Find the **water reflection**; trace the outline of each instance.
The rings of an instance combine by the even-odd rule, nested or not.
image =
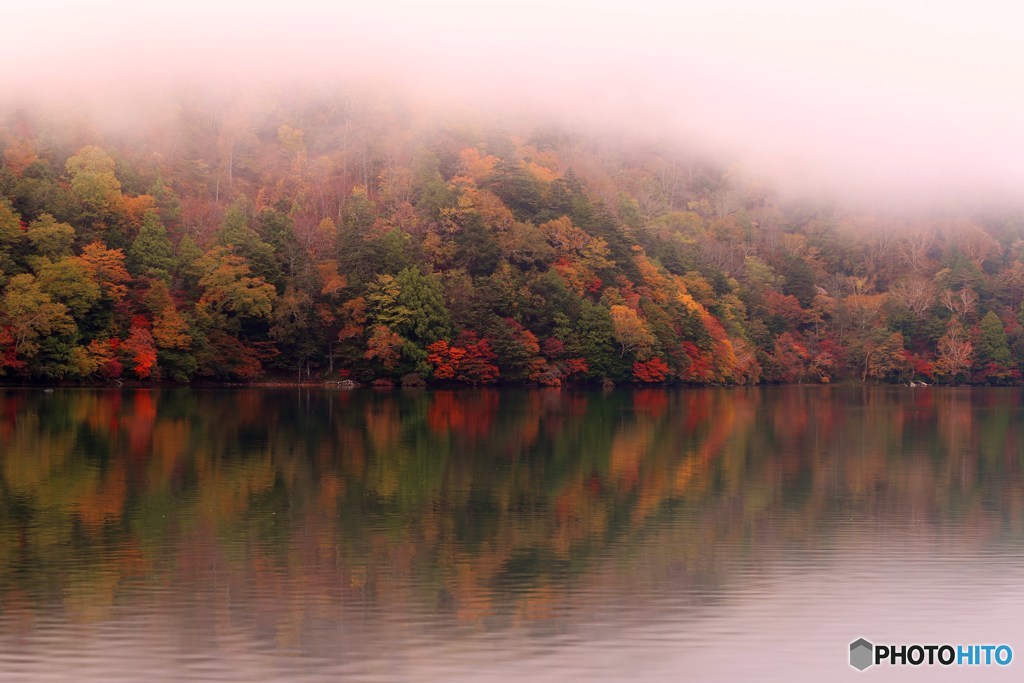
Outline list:
[[[156,669],[171,679],[432,678],[499,679],[522,674],[557,680],[570,678],[735,679],[754,675],[751,660],[710,656],[742,645],[784,662],[800,661],[810,678],[848,670],[840,655],[785,649],[794,637],[815,638],[838,653],[863,629],[914,638],[916,629],[976,642],[985,628],[1001,643],[1021,606],[1024,427],[1018,390],[794,387],[593,393],[551,391],[345,392],[310,390],[162,391],[0,390],[0,678],[132,679]],[[973,622],[938,620],[954,606],[969,617],[972,605],[989,610]],[[851,589],[862,590],[861,610],[847,608]],[[782,664],[765,672],[792,680],[794,672]],[[911,584],[930,597],[927,603],[904,595]],[[971,603],[961,593],[966,581],[976,586]]]

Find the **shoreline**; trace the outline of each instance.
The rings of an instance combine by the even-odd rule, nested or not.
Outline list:
[[[185,383],[163,382],[150,383],[142,382],[76,382],[70,383],[8,382],[0,381],[0,389],[10,388],[51,390],[58,389],[122,389],[129,390],[152,389],[280,388],[317,388],[341,391],[373,390],[378,391],[415,390],[468,390],[491,389],[499,390],[546,389],[599,390],[622,389],[695,389],[724,388],[786,387],[896,387],[912,389],[953,388],[1022,388],[1024,384],[1003,385],[959,384],[932,384],[912,386],[902,383],[881,383],[861,382],[856,380],[828,383],[782,383],[724,384],[642,383],[625,382],[604,385],[600,382],[566,384],[554,387],[527,383],[512,383],[477,385],[454,383],[427,383],[414,385],[361,383],[346,385],[340,380],[314,382],[262,380],[250,382],[201,382]]]

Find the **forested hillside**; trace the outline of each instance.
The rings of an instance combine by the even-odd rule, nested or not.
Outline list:
[[[1024,220],[1005,212],[910,217],[788,202],[682,150],[617,141],[558,128],[439,124],[370,97],[268,99],[258,106],[185,99],[127,133],[109,133],[101,120],[24,111],[5,114],[0,125],[0,381],[246,381],[260,379],[542,384],[614,382],[709,384],[776,382],[874,381],[1017,384],[1024,361]]]

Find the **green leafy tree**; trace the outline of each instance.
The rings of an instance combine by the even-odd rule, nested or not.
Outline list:
[[[806,259],[797,256],[793,256],[786,259],[782,267],[781,271],[784,278],[783,293],[789,295],[795,296],[803,307],[809,307],[813,302],[816,290],[813,269]]]
[[[82,220],[83,208],[81,203],[66,184],[59,182],[50,165],[47,161],[40,159],[30,165],[20,177],[10,182],[1,192],[9,197],[13,205],[26,222],[36,218],[45,213],[49,213],[61,221],[77,225]]]
[[[977,347],[978,358],[980,362],[991,362],[1003,366],[1008,366],[1011,362],[1011,357],[1008,339],[1002,322],[997,314],[990,310],[982,319],[979,325],[979,339]]]
[[[259,234],[251,227],[252,219],[252,205],[248,199],[240,199],[229,207],[221,227],[217,234],[217,243],[233,253],[246,259],[255,274],[277,287],[283,283],[283,278],[281,268],[272,246],[262,240]]]
[[[149,288],[143,300],[152,320],[151,336],[156,350],[156,365],[159,369],[160,377],[186,383],[197,371],[197,363],[192,350],[194,338],[199,334],[193,327],[193,323],[187,313],[179,310],[166,282],[159,279],[149,280]],[[146,344],[140,343],[137,350],[141,352],[140,359],[148,358]],[[144,342],[146,336],[137,331],[135,341]]]
[[[304,374],[311,377],[311,368],[312,362],[317,353],[323,346],[323,334],[314,299],[309,292],[290,284],[278,299],[274,308],[273,319],[270,329],[270,335],[276,342],[281,355],[275,359],[275,364],[296,372],[300,380]]]
[[[367,288],[366,302],[369,306],[370,318],[374,323],[385,326],[391,329],[400,326],[404,328],[412,319],[413,311],[407,307],[399,303],[401,288],[393,275],[381,274]]]
[[[540,183],[518,163],[502,159],[496,165],[493,171],[485,181],[482,186],[494,192],[513,213],[517,220],[525,221],[534,219],[543,204],[543,198]]]
[[[14,274],[16,267],[14,257],[20,253],[24,237],[21,227],[21,218],[11,203],[7,198],[0,197],[0,273]]]
[[[387,270],[387,264],[381,251],[381,245],[372,234],[377,218],[377,212],[364,187],[359,186],[353,189],[344,206],[342,223],[338,237],[338,262],[340,271],[357,283],[365,283],[373,279],[375,275]]]
[[[244,258],[230,253],[223,246],[212,250],[200,260],[199,266],[203,274],[199,282],[202,292],[197,306],[202,312],[255,318],[267,318],[271,315],[276,295],[274,287],[258,276],[254,275]]]
[[[132,243],[127,255],[127,266],[130,272],[135,275],[143,275],[166,280],[170,277],[170,273],[175,264],[173,245],[168,237],[167,232],[156,212],[151,211],[146,213],[137,236]]]
[[[465,218],[455,237],[456,253],[456,263],[472,275],[484,275],[492,273],[498,265],[501,255],[501,250],[491,231],[486,226],[478,211],[471,211]]]
[[[279,267],[286,276],[296,273],[307,259],[306,254],[296,238],[294,230],[294,221],[286,214],[270,207],[260,212],[256,218],[257,232],[262,241],[269,245],[276,256]]]
[[[202,269],[200,263],[204,255],[202,250],[191,236],[187,234],[181,238],[176,251],[174,266],[174,272],[188,291],[193,292],[197,290],[199,280],[202,275]]]
[[[404,338],[424,346],[450,336],[452,332],[450,316],[445,304],[442,284],[433,276],[422,273],[419,269],[410,267],[402,270],[395,276],[381,275],[369,286],[367,296],[371,321],[387,327]]]
[[[0,197],[0,249],[10,249],[20,242],[22,237],[21,218],[7,197]]]
[[[181,217],[181,201],[175,192],[165,181],[161,176],[157,176],[147,193],[154,198],[161,222],[167,225],[173,225],[177,224]]]
[[[411,310],[413,314],[405,325],[397,327],[396,330],[405,337],[424,344],[429,344],[435,341],[449,337],[452,333],[452,327],[448,310],[445,304],[442,285],[434,275],[424,273],[417,268],[409,267],[399,272],[395,279],[400,291],[397,303],[401,307]]]
[[[0,304],[0,319],[12,342],[12,350],[16,367],[22,367],[37,360],[43,351],[57,349],[63,343],[70,352],[77,329],[66,305],[56,301],[41,288],[35,276],[28,274],[19,274],[9,279]],[[62,374],[56,368],[42,368],[47,375]]]
[[[197,264],[202,274],[198,284],[201,294],[196,304],[195,312],[197,325],[192,334],[197,373],[217,377],[252,378],[262,373],[262,363],[273,356],[267,336],[267,323],[271,317],[277,296],[275,287],[253,272],[244,258],[232,253],[225,247],[214,247]]]
[[[116,209],[121,199],[121,184],[115,174],[116,162],[105,152],[97,146],[85,146],[66,161],[66,168],[71,178],[71,191],[97,216],[106,216]]]
[[[34,255],[42,256],[52,260],[56,260],[71,253],[75,237],[75,229],[69,224],[58,222],[48,214],[44,214],[29,224],[26,234]]]
[[[455,198],[449,186],[445,181],[440,170],[440,163],[437,155],[420,149],[414,158],[412,173],[412,188],[417,212],[428,220],[434,222],[438,221],[443,210],[454,206]]]
[[[981,381],[992,383],[1004,383],[1015,378],[1018,373],[1014,373],[1013,360],[1008,337],[1001,320],[995,312],[990,310],[982,319],[979,325],[976,349],[977,360],[976,369],[979,373]]]
[[[65,305],[76,319],[82,319],[100,299],[102,292],[99,284],[94,277],[96,271],[81,257],[67,256],[56,262],[46,261],[37,271],[37,283],[40,289],[54,300]]]
[[[609,309],[602,304],[584,301],[581,306],[578,320],[572,326],[565,317],[556,328],[556,336],[565,344],[569,357],[579,357],[585,359],[589,370],[588,376],[592,378],[605,378],[620,379],[628,374],[628,366],[615,350],[615,330]]]

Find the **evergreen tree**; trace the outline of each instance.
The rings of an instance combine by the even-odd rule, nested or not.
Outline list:
[[[569,356],[582,358],[586,360],[589,371],[588,375],[593,378],[609,377],[615,379],[621,379],[626,375],[628,362],[616,351],[615,331],[609,309],[602,304],[584,301],[580,309],[579,317],[574,326],[570,327],[567,321],[556,329],[556,334],[565,345]]]
[[[237,201],[228,209],[217,237],[218,244],[226,247],[233,253],[246,259],[254,274],[264,279],[281,291],[283,284],[283,280],[281,268],[272,246],[261,239],[260,235],[251,227],[252,217],[252,203],[244,198]]]
[[[166,231],[156,212],[152,211],[146,213],[138,234],[132,243],[127,255],[127,269],[134,275],[142,275],[167,280],[175,265],[174,250]]]
[[[996,312],[990,310],[983,318],[979,326],[978,358],[982,362],[991,362],[1003,366],[1008,366],[1011,362],[1011,357],[1008,340],[1003,324]]]
[[[1018,374],[1015,370],[1008,337],[1001,320],[995,312],[990,310],[982,319],[979,325],[976,351],[979,380],[988,383],[1001,384],[1016,378]]]

